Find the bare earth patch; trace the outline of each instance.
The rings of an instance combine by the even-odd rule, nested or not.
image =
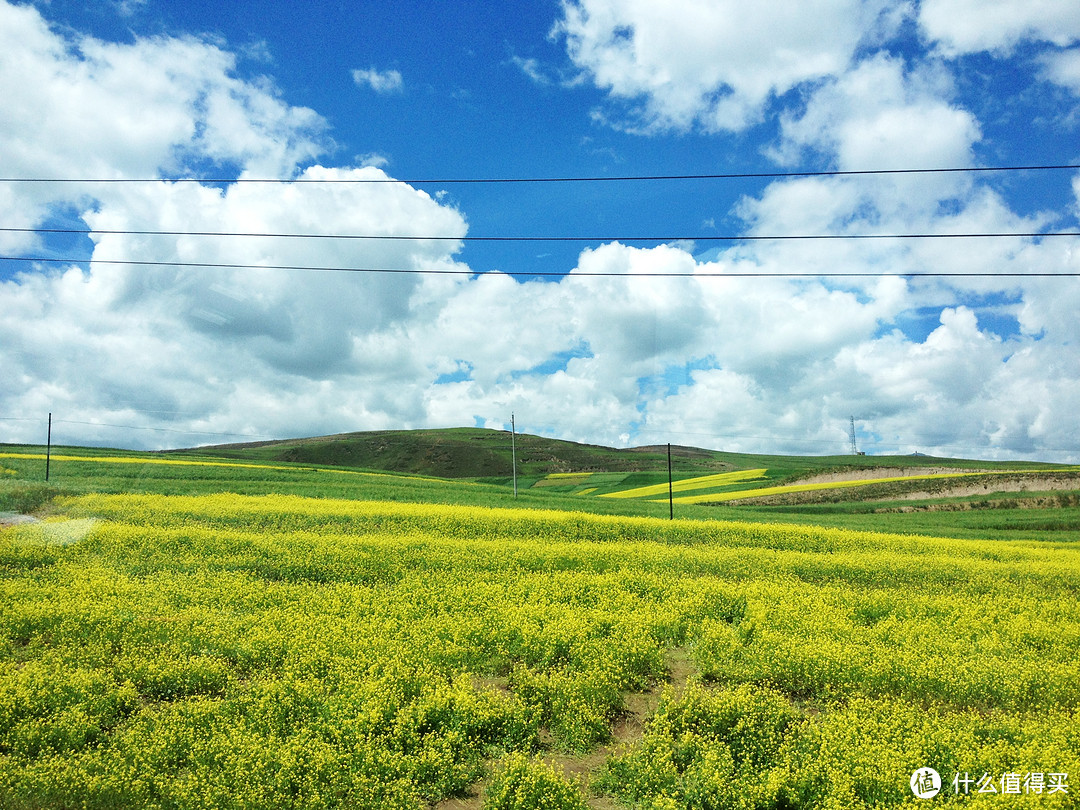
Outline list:
[[[820,474],[791,480],[786,483],[796,484],[829,483],[862,480],[871,480],[885,478],[897,478],[924,475],[935,475],[962,472],[989,472],[989,470],[959,470],[955,468],[933,467],[886,467],[879,467],[854,469]]]
[[[38,522],[38,519],[31,516],[19,514],[11,512],[0,512],[0,529],[8,528],[12,526],[21,525]]]
[[[606,763],[609,757],[621,750],[638,742],[643,736],[648,720],[658,708],[662,691],[666,685],[674,688],[677,693],[681,693],[696,670],[685,648],[675,648],[666,653],[668,676],[666,683],[658,684],[646,692],[624,694],[625,713],[612,724],[612,740],[588,754],[567,754],[549,751],[541,758],[579,786],[589,807],[595,810],[616,810],[621,807],[613,798],[589,796],[589,786],[592,775]],[[483,803],[484,780],[472,786],[467,796],[442,800],[432,805],[432,810],[479,810]],[[505,679],[480,679],[480,683],[505,690]]]
[[[844,483],[863,480],[875,481],[863,487],[849,486],[783,493],[758,497],[748,497],[727,501],[725,505],[751,504],[770,505],[787,505],[847,501],[915,500],[971,497],[1006,492],[1035,493],[1080,491],[1080,474],[1072,472],[1052,473],[1013,473],[984,470],[964,470],[962,477],[925,480],[903,480],[907,477],[956,473],[956,468],[869,468],[814,476],[789,482],[793,484],[811,484]],[[1032,506],[1045,507],[1048,503],[1032,501]],[[894,481],[881,481],[877,479],[898,479]]]

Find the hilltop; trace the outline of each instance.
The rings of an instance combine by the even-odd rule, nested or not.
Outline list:
[[[351,467],[445,478],[494,478],[512,475],[513,442],[516,446],[518,474],[525,477],[574,472],[636,472],[666,467],[666,446],[620,449],[518,433],[515,438],[507,431],[476,428],[452,428],[448,429],[368,431],[299,439],[211,446],[185,451],[244,459]],[[690,447],[672,447],[673,466],[683,472],[724,471],[738,468],[724,454]]]
[[[475,428],[440,429],[367,431],[297,439],[208,446],[176,452],[192,453],[239,459],[348,467],[444,478],[493,479],[512,475],[512,438],[509,431]],[[794,456],[733,453],[672,444],[672,467],[677,476],[698,475],[767,467],[777,476],[805,476],[846,469],[865,470],[881,467],[902,468],[931,466],[964,469],[1054,468],[1059,465],[938,458],[922,455],[898,456]],[[533,477],[567,473],[618,472],[626,473],[667,471],[667,444],[621,449],[518,433],[515,438],[518,476]]]

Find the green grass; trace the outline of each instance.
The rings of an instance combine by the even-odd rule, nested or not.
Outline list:
[[[662,458],[666,462],[666,451],[622,450],[521,434],[513,438],[509,432],[484,429],[458,428],[459,429],[366,432],[288,441],[207,447],[194,452],[215,456],[267,461],[333,465],[456,478],[503,478],[512,475],[512,459],[515,445],[519,477],[542,477],[551,473],[632,471],[657,468]],[[675,453],[675,464],[679,470],[722,470],[727,463],[710,452],[687,449]]]
[[[434,430],[376,431],[267,442],[213,446],[178,452],[265,462],[291,462],[411,473],[454,478],[490,478],[502,480],[511,476],[511,433],[474,427]],[[672,465],[675,475],[683,477],[742,469],[767,468],[774,479],[846,468],[854,469],[881,466],[883,462],[895,467],[945,466],[959,468],[1015,469],[1034,466],[1051,468],[1056,465],[940,458],[928,456],[788,456],[732,453],[672,445]],[[643,474],[646,478],[627,483],[634,486],[653,484],[666,479],[667,449],[665,445],[627,449],[619,449],[546,438],[527,434],[516,435],[518,475],[540,477],[553,473],[596,472]]]

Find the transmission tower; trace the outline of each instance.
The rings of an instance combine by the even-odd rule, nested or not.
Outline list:
[[[850,418],[850,428],[849,432],[851,449],[851,455],[859,455],[856,442],[855,421],[853,414]]]

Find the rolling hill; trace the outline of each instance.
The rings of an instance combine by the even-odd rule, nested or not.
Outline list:
[[[474,428],[369,431],[299,439],[207,446],[175,452],[258,461],[338,466],[447,478],[503,478],[512,475],[512,437],[508,431]],[[1025,462],[994,462],[966,459],[949,459],[920,455],[898,456],[796,456],[731,453],[672,444],[672,466],[676,477],[762,468],[769,468],[771,478],[812,475],[841,469],[864,470],[887,466],[895,468],[943,467],[961,469],[1057,469],[1060,465]],[[579,472],[667,472],[667,444],[620,449],[518,433],[515,438],[518,476],[530,477]]]
[[[256,460],[341,466],[447,478],[498,478],[512,475],[512,438],[510,432],[473,428],[404,430],[359,432],[312,438],[203,447],[183,452]],[[666,446],[620,449],[547,438],[528,434],[516,434],[517,474],[524,476],[541,476],[557,473],[582,472],[636,472],[666,468]],[[727,454],[687,447],[672,447],[673,467],[682,472],[717,472],[739,468]]]

